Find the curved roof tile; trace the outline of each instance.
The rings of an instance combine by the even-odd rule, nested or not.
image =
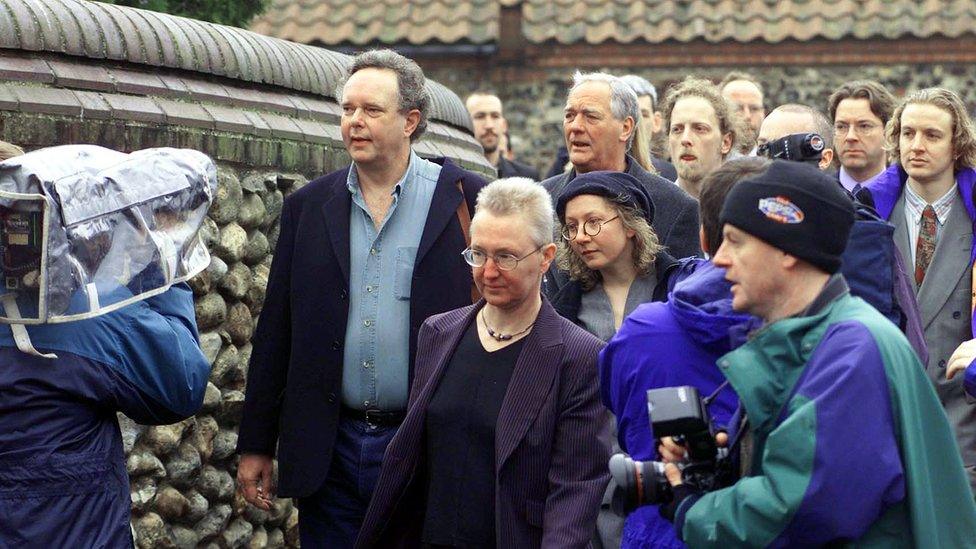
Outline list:
[[[802,41],[821,38],[835,40],[849,37],[862,39],[880,37],[890,38],[943,36],[954,37],[973,32],[976,27],[976,3],[968,0],[825,0],[818,2],[807,0],[762,1],[746,0],[645,0],[641,2],[627,2],[623,0],[524,0],[521,4],[523,18],[522,29],[527,41],[534,43],[553,41],[561,44],[644,41],[654,43],[669,41],[687,42],[701,40],[709,42],[762,40],[773,43],[791,39]]]
[[[270,85],[333,98],[336,84],[350,61],[349,57],[339,53],[264,36],[250,31],[148,11],[82,0],[0,0],[0,48],[50,52],[86,58],[104,58],[136,64],[164,67]],[[454,0],[431,0],[411,6],[392,0],[377,6],[377,14],[365,23],[372,28],[381,30],[385,16],[395,12],[394,20],[399,21],[403,13],[420,22],[428,21],[430,16],[450,18]],[[469,127],[468,115],[459,99],[443,86],[430,82],[435,104],[430,117],[460,127]],[[194,90],[183,90],[198,96],[219,96],[227,92],[219,83],[200,80]],[[281,112],[295,112],[295,105],[275,105]],[[303,11],[316,3],[304,1],[299,5]],[[351,3],[349,13],[359,11]]]

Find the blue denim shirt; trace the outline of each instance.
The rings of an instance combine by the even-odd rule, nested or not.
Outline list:
[[[441,168],[438,164],[422,159],[412,151],[408,169],[393,191],[393,202],[377,231],[360,189],[355,164],[349,171],[347,186],[352,196],[350,212],[350,300],[343,359],[342,404],[357,410],[378,409],[385,411],[401,411],[406,409],[409,390],[408,372],[409,364],[410,296],[413,271],[419,245]]]

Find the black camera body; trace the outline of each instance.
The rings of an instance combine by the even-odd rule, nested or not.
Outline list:
[[[778,159],[803,162],[817,163],[821,161],[823,152],[826,148],[826,144],[822,136],[816,133],[802,133],[788,135],[776,140],[761,144],[757,148],[757,156],[762,156],[772,159]]]
[[[687,461],[678,466],[682,473],[682,481],[703,492],[711,491],[731,484],[732,470],[726,449],[717,447],[710,415],[706,404],[695,387],[684,386],[650,390],[646,393],[651,426],[656,438],[673,437],[687,449]],[[617,485],[613,497],[612,507],[617,514],[624,515],[643,505],[668,503],[673,496],[670,484],[664,473],[664,463],[654,461],[640,462],[624,454],[612,455],[609,465],[610,471]]]

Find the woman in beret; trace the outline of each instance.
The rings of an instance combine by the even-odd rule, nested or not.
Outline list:
[[[654,206],[644,186],[633,176],[620,172],[598,171],[578,175],[557,197],[556,210],[562,236],[557,257],[557,265],[570,280],[561,285],[546,282],[547,293],[557,312],[606,342],[612,337],[627,315],[643,302],[666,300],[669,289],[669,279],[679,265],[678,261],[665,252],[651,226],[654,216]],[[561,276],[550,271],[547,277]]]

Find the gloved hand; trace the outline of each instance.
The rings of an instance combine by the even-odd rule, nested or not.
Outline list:
[[[686,499],[691,498],[696,499],[701,496],[701,492],[695,488],[687,484],[682,483],[681,472],[675,465],[670,463],[665,466],[665,474],[672,487],[673,498],[670,502],[659,507],[659,514],[670,522],[674,522],[676,513],[681,505]]]

